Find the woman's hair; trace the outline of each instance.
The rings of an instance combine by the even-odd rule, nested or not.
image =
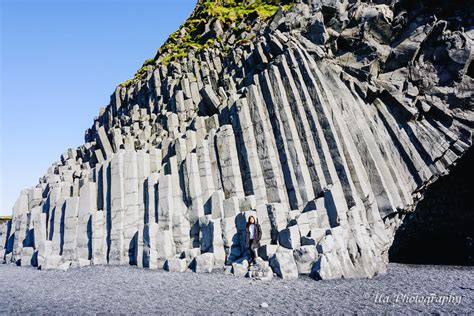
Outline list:
[[[253,224],[257,224],[256,223],[255,217],[251,215],[252,216],[249,216],[247,223],[247,225],[245,226],[249,227],[252,223],[250,221],[251,217],[253,220]]]

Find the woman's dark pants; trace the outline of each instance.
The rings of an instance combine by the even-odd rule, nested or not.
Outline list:
[[[250,239],[249,242],[249,249],[251,256],[251,262],[255,262],[256,256],[255,249],[254,251],[253,244],[254,240],[252,239]]]

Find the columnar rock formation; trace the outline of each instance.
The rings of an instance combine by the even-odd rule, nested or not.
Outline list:
[[[285,279],[308,273],[318,279],[370,277],[386,271],[389,248],[405,214],[412,210],[430,184],[443,175],[472,144],[473,113],[472,108],[472,10],[459,10],[453,3],[437,9],[422,1],[379,1],[375,4],[362,1],[248,1],[244,2],[200,0],[190,19],[168,40],[154,59],[148,60],[133,79],[117,87],[108,106],[102,109],[85,136],[85,145],[66,151],[34,188],[22,191],[13,209],[14,220],[0,227],[0,259],[45,269],[89,265],[133,265],[179,271],[211,272],[214,267],[226,267],[235,274],[271,279],[274,273]],[[253,214],[259,221],[263,233],[258,263],[249,269],[244,244],[246,219]]]

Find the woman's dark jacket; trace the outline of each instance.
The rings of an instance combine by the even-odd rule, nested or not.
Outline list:
[[[249,225],[246,226],[246,247],[249,248],[251,247],[253,249],[260,247],[260,242],[262,234],[261,228],[259,224],[254,222],[256,230],[255,228],[254,241],[253,239],[252,245],[249,244],[250,240],[250,234]]]

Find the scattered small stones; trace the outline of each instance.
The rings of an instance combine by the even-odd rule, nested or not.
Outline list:
[[[147,314],[151,312],[158,314],[259,314],[263,313],[276,314],[384,314],[388,311],[397,314],[473,314],[472,299],[473,269],[468,267],[389,264],[388,274],[370,279],[352,279],[315,282],[310,278],[302,276],[297,280],[277,279],[269,283],[226,275],[216,270],[209,274],[185,273],[169,273],[161,269],[149,270],[123,266],[97,266],[65,271],[50,270],[44,271],[10,265],[0,265],[0,310],[6,314],[104,314]],[[411,303],[400,298],[396,301],[396,294],[412,295],[445,295],[454,297],[459,301],[427,304]],[[390,303],[382,303],[379,297],[389,297]],[[262,303],[267,303],[269,307],[263,307]]]

